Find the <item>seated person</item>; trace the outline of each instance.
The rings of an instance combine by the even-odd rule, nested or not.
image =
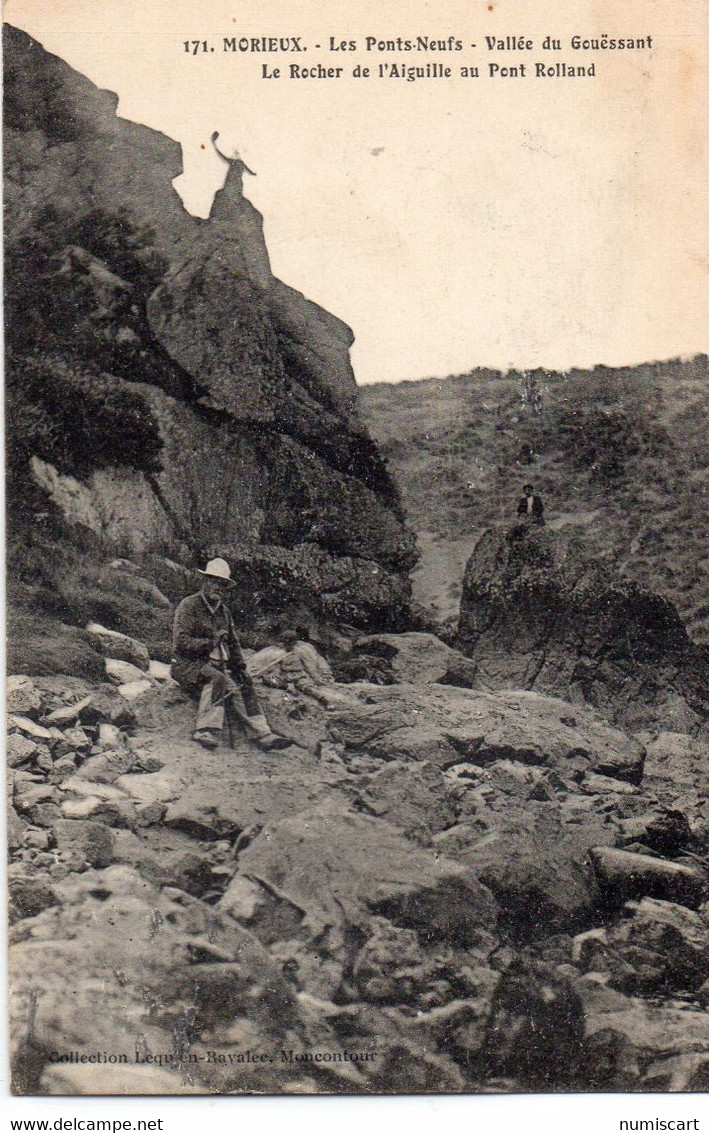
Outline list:
[[[519,501],[517,511],[518,517],[528,520],[539,525],[545,525],[543,514],[544,512],[544,506],[540,496],[536,495],[534,492],[533,486],[528,484],[523,487],[523,495]]]
[[[203,577],[200,591],[185,598],[178,606],[174,617],[172,676],[188,692],[200,694],[196,726],[193,738],[204,746],[212,748],[218,745],[226,720],[226,711],[231,710],[242,726],[247,736],[254,739],[263,750],[279,749],[288,746],[290,741],[272,731],[260,707],[247,671],[233,620],[224,600],[232,584],[229,564],[217,557],[208,563],[205,569],[197,572]]]

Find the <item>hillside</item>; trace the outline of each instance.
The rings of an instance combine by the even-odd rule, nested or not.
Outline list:
[[[456,618],[465,564],[481,532],[489,525],[513,519],[523,484],[532,482],[545,501],[548,528],[582,533],[589,552],[674,602],[695,641],[709,641],[709,603],[707,599],[709,528],[709,390],[706,355],[688,361],[671,360],[631,368],[575,370],[565,374],[540,371],[527,375],[480,369],[461,376],[363,387],[360,396],[362,414],[402,492],[409,521],[418,537],[423,558],[413,576],[415,599],[430,609],[439,622],[448,623]]]

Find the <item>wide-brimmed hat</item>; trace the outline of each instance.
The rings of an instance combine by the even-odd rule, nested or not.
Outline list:
[[[198,569],[198,573],[206,577],[217,579],[232,584],[235,584],[231,577],[230,567],[224,559],[220,558],[211,559],[206,565],[206,569],[202,570]]]

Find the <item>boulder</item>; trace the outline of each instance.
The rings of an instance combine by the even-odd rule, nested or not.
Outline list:
[[[358,638],[353,647],[354,655],[369,655],[387,661],[387,683],[427,684],[441,681],[447,674],[457,653],[432,633],[416,632],[393,634],[377,634]]]
[[[9,715],[8,720],[9,726],[19,731],[32,739],[44,741],[51,741],[53,738],[52,732],[29,718],[16,715]]]
[[[626,903],[624,919],[610,926],[603,941],[602,970],[608,973],[608,985],[630,994],[653,995],[667,995],[673,992],[697,993],[709,976],[709,929],[698,913],[673,902],[644,897],[639,903]]]
[[[45,724],[62,728],[75,723],[78,719],[83,709],[88,707],[91,700],[90,695],[74,703],[57,708],[48,714],[44,719]]]
[[[399,761],[395,761],[386,765],[365,780],[366,785],[353,791],[357,807],[403,829],[407,834],[416,836],[425,842],[432,834],[443,830],[454,822],[454,811],[441,768],[429,763],[409,764]]]
[[[602,830],[602,823],[589,821],[584,825],[567,826],[559,813],[548,814],[543,805],[536,804],[522,813],[494,816],[488,834],[471,825],[462,838],[460,826],[436,839],[436,849],[466,864],[494,895],[499,905],[501,923],[517,938],[528,940],[543,937],[551,932],[568,931],[586,921],[598,899],[598,893],[593,872],[587,861],[588,844],[596,841]]]
[[[86,627],[86,631],[95,643],[97,649],[106,657],[128,662],[142,671],[147,671],[150,659],[147,647],[141,642],[125,634],[107,628],[97,623],[89,623]]]
[[[17,714],[24,717],[38,717],[42,709],[42,698],[41,694],[30,677],[23,675],[8,675],[6,682],[6,708],[8,713]]]
[[[585,1036],[583,1041],[585,1089],[613,1092],[639,1092],[652,1089],[667,1089],[678,1060],[694,1059],[709,1052],[709,1014],[686,1003],[673,1001],[663,1002],[630,997],[605,986],[605,981],[593,973],[576,980],[572,986],[583,1003],[585,1019]],[[664,1065],[671,1071],[663,1078],[659,1069]],[[655,1082],[650,1084],[650,1074]]]
[[[7,739],[6,754],[8,766],[12,768],[19,767],[28,764],[37,750],[37,744],[26,736],[19,733],[13,733]]]
[[[624,820],[621,824],[621,836],[624,844],[638,842],[661,855],[670,857],[679,853],[688,847],[692,840],[692,831],[686,815],[677,810],[664,807],[657,807],[645,813]]]
[[[366,703],[330,713],[327,721],[332,735],[353,752],[363,751],[385,760],[427,760],[445,768],[465,760],[483,766],[502,759],[577,773],[597,772],[636,784],[641,780],[645,750],[641,743],[601,720],[595,713],[533,692],[502,692],[496,695],[440,685],[421,686],[399,685],[369,689]]]
[[[105,662],[105,666],[106,676],[109,682],[118,686],[129,682],[142,681],[145,677],[145,673],[143,669],[134,664],[124,660],[108,657]]]
[[[28,875],[9,877],[10,914],[10,923],[14,923],[25,918],[34,917],[45,909],[57,904],[58,898],[55,890],[46,877],[39,875]]]
[[[495,989],[486,1026],[481,1058],[487,1078],[513,1078],[524,1088],[535,1091],[579,1088],[578,1083],[584,1081],[583,1064],[584,1009],[582,1001],[570,980],[550,965],[520,958],[507,968]]]
[[[149,676],[155,680],[162,682],[168,682],[172,680],[170,664],[156,660],[151,659],[149,665],[148,672]]]
[[[57,849],[75,851],[94,868],[103,869],[111,863],[115,844],[114,836],[106,825],[98,822],[67,819],[61,819],[53,826]]]
[[[646,855],[608,847],[596,847],[589,852],[604,903],[612,907],[617,907],[634,898],[650,897],[677,902],[692,908],[698,908],[704,898],[706,887],[706,880],[698,870],[685,865]]]
[[[24,825],[14,806],[10,803],[7,804],[7,830],[8,848],[12,850],[16,849],[22,844],[24,831]]]
[[[594,707],[608,718],[632,729],[658,726],[679,731],[699,732],[709,713],[709,670],[700,648],[690,640],[676,609],[667,599],[617,573],[587,550],[582,539],[529,524],[487,530],[478,542],[465,568],[456,646],[476,664],[475,687],[485,689],[524,688]]]
[[[122,684],[118,686],[118,691],[125,700],[130,703],[137,700],[148,692],[153,688],[152,682],[147,680],[137,680]]]
[[[316,1040],[299,1014],[295,999],[276,963],[246,930],[184,893],[171,896],[124,864],[67,877],[55,887],[61,904],[21,923],[22,933],[12,943],[11,1051],[14,1092],[36,1094],[44,1073],[52,1068],[51,1050],[75,1050],[79,1056],[105,1050],[125,1058],[125,1063],[109,1067],[125,1091],[140,1092],[151,1085],[180,1093],[184,1080],[203,1092],[218,1093],[234,1089],[235,1071],[228,1066],[210,1076],[202,1062],[197,1034],[221,1027],[218,1049],[236,1052],[245,1048],[228,1031],[234,1020],[246,1016],[251,1022],[251,1049],[280,1050],[287,1032],[306,1049],[314,1049]],[[131,1075],[136,1063],[136,1034],[140,1035],[138,1049],[149,1070],[151,1054],[175,1055],[160,1067],[175,1071],[170,1079]],[[174,1047],[175,1029],[189,1010],[195,1031],[185,1036],[185,1045]],[[239,1090],[266,1085],[255,1069],[253,1078],[238,1071]],[[51,1089],[65,1090],[66,1081],[49,1078]],[[40,997],[31,994],[38,986],[45,989]],[[181,1060],[192,1051],[197,1055],[192,1061]]]
[[[80,717],[82,723],[89,726],[104,723],[109,723],[121,728],[130,726],[135,721],[135,713],[128,703],[114,686],[107,684],[101,684],[91,695],[90,703],[81,710]]]
[[[118,749],[109,751],[86,759],[76,773],[79,778],[106,784],[112,784],[121,776],[129,773],[133,768],[135,761],[135,756],[130,751]]]
[[[328,925],[343,927],[365,923],[373,915],[380,915],[400,927],[414,929],[426,939],[448,941],[473,947],[483,931],[495,927],[497,907],[488,890],[478,882],[473,872],[459,863],[426,852],[406,840],[399,830],[381,820],[337,809],[322,808],[269,824],[239,856],[239,872],[268,886],[304,913],[304,924],[313,936],[323,932]]]

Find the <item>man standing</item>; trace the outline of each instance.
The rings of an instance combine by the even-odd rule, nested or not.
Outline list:
[[[544,507],[541,498],[535,494],[532,484],[523,486],[523,495],[519,502],[517,511],[518,517],[527,519],[531,522],[541,525],[545,525],[544,516]]]
[[[228,708],[234,712],[249,737],[254,738],[263,751],[287,747],[290,741],[272,732],[256,698],[246,667],[233,620],[224,600],[232,584],[229,566],[224,559],[216,558],[208,562],[204,571],[198,571],[203,580],[200,592],[184,598],[176,610],[174,622],[172,677],[190,693],[201,692],[194,739],[206,747],[217,747],[222,733]]]

